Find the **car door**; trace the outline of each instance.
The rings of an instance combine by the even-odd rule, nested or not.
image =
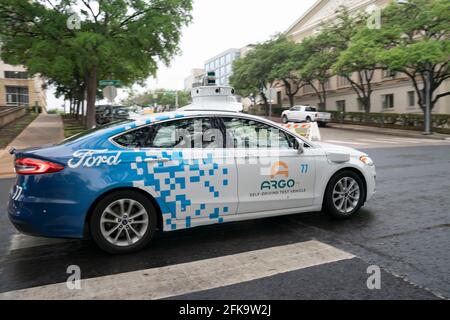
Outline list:
[[[142,136],[141,140],[134,150],[141,155],[135,166],[137,170],[141,169],[142,181],[136,181],[135,185],[155,193],[155,197],[163,210],[164,230],[172,230],[195,226],[199,220],[203,220],[200,224],[223,222],[226,217],[237,213],[237,171],[233,154],[223,148],[223,140],[221,131],[217,128],[215,119],[208,117],[193,117],[162,122],[150,126],[148,134]]]
[[[291,116],[292,120],[297,121],[301,121],[301,111],[300,113],[301,107],[295,106],[291,109],[292,118]]]
[[[296,208],[307,207],[312,205],[314,198],[315,170],[315,153],[307,148],[301,155],[296,148],[297,138],[281,129],[264,122],[250,118],[228,116],[221,118],[226,135],[227,147],[235,151],[238,176],[238,189],[239,203],[237,213],[242,214]]]

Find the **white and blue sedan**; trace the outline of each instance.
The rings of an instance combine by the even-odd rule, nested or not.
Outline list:
[[[322,210],[336,218],[343,219],[353,216],[375,193],[375,167],[368,155],[351,148],[309,141],[281,126],[266,119],[237,112],[198,110],[185,110],[124,121],[89,131],[50,147],[15,151],[16,182],[11,192],[8,210],[10,219],[17,229],[27,234],[51,237],[77,238],[90,237],[104,250],[111,253],[124,253],[139,250],[148,244],[156,230],[170,231],[212,224]]]

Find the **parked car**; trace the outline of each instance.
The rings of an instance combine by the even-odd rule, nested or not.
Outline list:
[[[325,127],[327,123],[331,120],[331,114],[326,112],[318,112],[317,107],[305,106],[295,106],[290,109],[283,112],[282,115],[282,123],[293,122],[318,122],[318,126]]]
[[[129,110],[125,107],[123,106],[119,106],[104,105],[100,106],[96,106],[96,120],[97,124],[103,125],[114,121],[124,119],[128,119],[130,116]]]
[[[8,208],[9,218],[19,231],[32,235],[51,237],[76,238],[92,237],[99,247],[110,253],[124,253],[139,250],[148,244],[156,230],[171,231],[213,224],[306,212],[324,211],[337,219],[346,219],[357,213],[363,204],[375,194],[375,167],[367,154],[348,147],[309,141],[276,123],[259,117],[236,112],[193,110],[152,115],[136,120],[127,120],[94,129],[68,139],[57,145],[25,150],[13,150],[17,177],[10,193]]]

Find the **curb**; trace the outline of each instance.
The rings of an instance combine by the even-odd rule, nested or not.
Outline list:
[[[450,137],[444,137],[425,135],[415,134],[407,132],[393,132],[378,130],[373,130],[362,128],[363,129],[358,128],[344,127],[335,126],[332,124],[328,124],[327,127],[335,129],[337,129],[353,131],[379,134],[393,136],[397,136],[415,138],[423,139],[438,140],[450,140]]]

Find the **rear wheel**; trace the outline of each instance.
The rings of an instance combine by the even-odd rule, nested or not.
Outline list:
[[[156,226],[156,211],[151,202],[143,195],[137,192],[128,190],[114,192],[101,200],[94,209],[93,213],[90,220],[90,228],[92,237],[97,245],[103,250],[113,254],[134,252],[139,250],[149,243],[154,233]]]
[[[349,170],[344,170],[332,177],[326,189],[324,207],[326,213],[337,219],[345,219],[349,218],[359,211],[364,202],[366,192],[364,183],[360,176],[354,172]]]
[[[310,116],[306,117],[306,122],[309,123],[311,122],[311,118],[309,117]]]

